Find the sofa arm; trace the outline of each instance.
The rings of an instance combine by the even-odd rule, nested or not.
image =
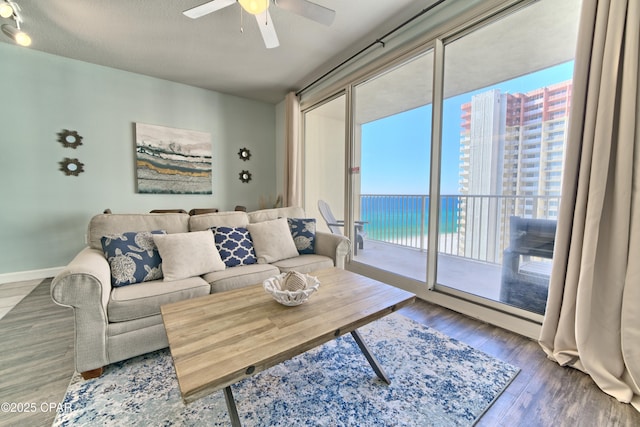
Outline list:
[[[340,268],[344,268],[346,263],[346,258],[351,249],[351,241],[345,236],[322,232],[316,232],[315,253],[320,255],[324,255],[332,258],[336,267]]]
[[[54,278],[51,284],[51,297],[55,303],[73,308],[75,321],[75,365],[78,372],[88,371],[102,367],[108,364],[107,343],[107,329],[108,325],[107,308],[111,290],[111,284],[110,267],[103,253],[95,249],[85,248]]]

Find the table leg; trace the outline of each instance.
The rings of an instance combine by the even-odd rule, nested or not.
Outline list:
[[[226,403],[232,426],[235,427],[241,427],[241,422],[237,410],[231,388],[232,387],[228,386],[224,388],[224,394]]]
[[[358,345],[360,349],[371,366],[378,377],[382,380],[388,384],[392,383],[383,370],[378,361],[368,348],[366,344],[357,330],[353,330],[351,334]]]

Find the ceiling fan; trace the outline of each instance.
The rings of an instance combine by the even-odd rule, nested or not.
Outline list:
[[[280,45],[269,11],[269,5],[272,4],[278,7],[309,19],[327,26],[331,25],[335,17],[335,11],[307,0],[212,0],[187,10],[182,13],[189,18],[195,19],[232,5],[238,2],[245,11],[255,16],[263,39],[267,48],[274,48]]]

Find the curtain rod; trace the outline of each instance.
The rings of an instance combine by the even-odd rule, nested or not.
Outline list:
[[[384,39],[406,26],[418,18],[432,10],[434,8],[445,2],[447,0],[438,0],[415,15],[374,41],[353,55],[331,69],[295,93],[298,96],[317,83],[340,68],[353,60],[371,48],[379,44],[385,47]]]

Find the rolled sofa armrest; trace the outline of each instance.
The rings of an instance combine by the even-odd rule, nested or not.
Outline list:
[[[320,255],[324,255],[332,258],[336,267],[341,268],[345,267],[347,255],[350,253],[351,243],[349,239],[345,236],[322,232],[316,232],[315,253]]]
[[[75,351],[76,371],[83,372],[99,368],[108,364],[107,343],[107,330],[108,326],[107,307],[111,291],[111,278],[109,265],[102,251],[86,247],[53,279],[51,286],[51,297],[55,303],[73,308],[75,321]]]

